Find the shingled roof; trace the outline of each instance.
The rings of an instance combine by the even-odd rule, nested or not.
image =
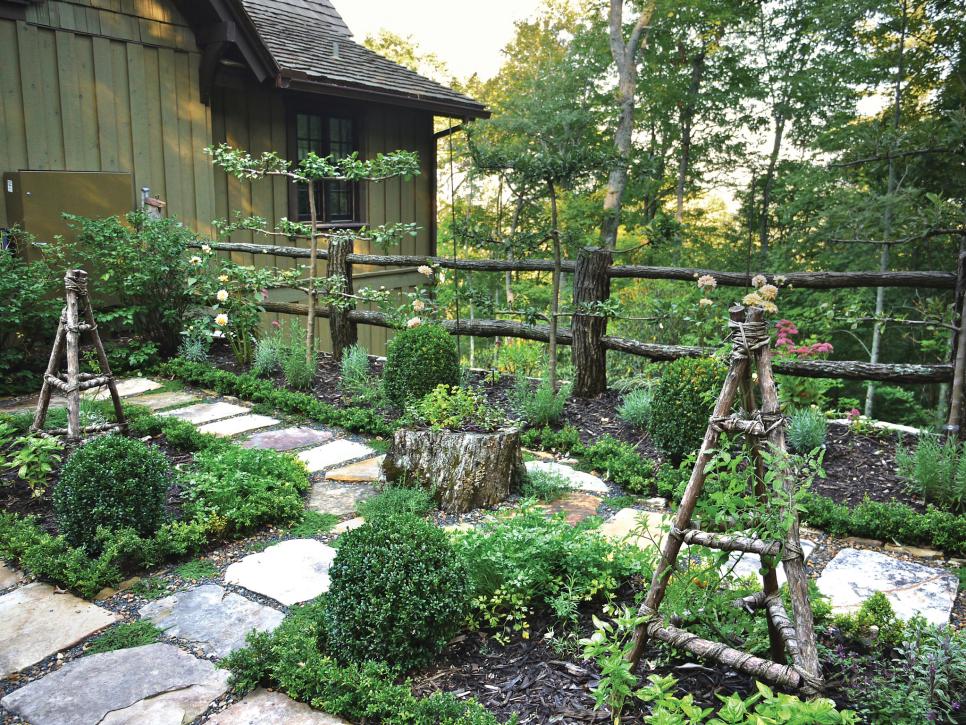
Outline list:
[[[437,83],[366,48],[352,39],[350,30],[329,0],[241,0],[241,4],[278,67],[283,85],[296,88],[364,97],[428,109],[442,114],[463,117],[477,117],[489,115],[482,104],[441,84]]]

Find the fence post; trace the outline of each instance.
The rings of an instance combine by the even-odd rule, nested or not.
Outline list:
[[[581,306],[606,301],[610,295],[610,280],[608,269],[612,261],[611,253],[605,249],[594,247],[581,249],[576,264],[573,295],[575,310],[572,323],[573,357],[575,370],[573,392],[576,397],[593,397],[603,392],[607,388],[606,365],[606,351],[600,341],[607,331],[607,317],[579,313]]]
[[[356,323],[350,321],[349,312],[356,307],[354,303],[349,306],[342,308],[330,305],[329,310],[329,321],[333,355],[336,360],[341,360],[343,352],[349,347],[357,343],[358,336]],[[347,258],[352,251],[353,244],[350,240],[335,237],[331,239],[328,249],[328,277],[341,276],[345,281],[343,291],[347,294],[353,294],[352,268]]]
[[[964,328],[966,324],[966,252],[961,252],[958,260],[957,283],[954,298],[953,324],[959,328],[954,333],[952,349],[953,380],[950,389],[950,410],[945,432],[951,437],[957,436],[961,438],[966,434],[966,427],[964,419],[964,378],[966,378],[966,336]]]

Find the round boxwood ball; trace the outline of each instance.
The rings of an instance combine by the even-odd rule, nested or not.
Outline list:
[[[133,529],[143,536],[152,536],[163,521],[166,497],[171,481],[171,470],[168,460],[161,451],[138,440],[116,435],[108,435],[94,440],[78,448],[65,463],[53,495],[54,508],[60,532],[75,546],[83,546],[94,553],[97,549],[96,534],[98,526],[114,531],[124,528]]]
[[[459,359],[455,339],[440,326],[433,324],[424,324],[398,332],[388,344],[384,372],[385,391],[390,400],[399,407],[420,399],[440,385],[453,386],[459,383]]]
[[[651,438],[660,450],[675,462],[681,460],[701,445],[714,405],[714,401],[723,383],[727,370],[723,364],[712,358],[683,358],[673,361],[665,366],[652,398],[648,428]]]
[[[340,537],[338,553],[330,570],[331,584],[326,600],[326,628],[331,651],[347,661],[378,660],[407,669],[424,664],[440,651],[462,626],[468,600],[468,586],[465,570],[441,529],[415,516],[401,514],[372,520]]]

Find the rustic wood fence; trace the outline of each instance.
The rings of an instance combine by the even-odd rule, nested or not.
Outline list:
[[[582,311],[610,298],[610,279],[621,278],[676,280],[694,283],[699,276],[709,274],[722,286],[751,287],[751,274],[691,268],[613,265],[610,251],[597,248],[583,249],[576,260],[562,262],[562,272],[574,275],[572,325],[558,329],[558,344],[573,346],[574,395],[589,398],[607,389],[606,350],[613,350],[658,361],[704,356],[710,353],[708,348],[655,344],[607,335],[607,318]],[[963,415],[962,399],[966,358],[966,338],[960,332],[966,312],[966,254],[962,254],[956,272],[932,271],[861,272],[798,272],[767,275],[770,280],[780,279],[783,287],[805,289],[873,288],[878,287],[943,289],[954,290],[957,315],[954,326],[953,356],[949,363],[923,364],[820,360],[774,360],[775,372],[806,377],[918,384],[952,384],[949,425],[959,426]],[[352,265],[392,267],[432,266],[447,269],[482,272],[553,272],[553,263],[548,260],[474,260],[424,256],[359,254],[348,251],[348,243],[334,239],[327,250],[320,250],[319,258],[328,262],[328,274],[346,279],[346,292],[353,293]],[[508,337],[545,342],[549,341],[549,326],[494,319],[447,320],[442,323],[453,334],[481,337]],[[357,324],[391,328],[391,321],[381,312],[318,306],[314,314],[329,319],[335,354],[357,341]],[[309,258],[309,250],[300,247],[226,242],[211,244],[214,250],[278,256],[296,259]],[[267,311],[281,314],[308,315],[307,304],[268,301],[263,305]]]

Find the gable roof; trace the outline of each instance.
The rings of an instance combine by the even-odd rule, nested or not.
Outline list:
[[[240,0],[241,5],[279,69],[280,82],[284,86],[305,90],[366,98],[427,109],[441,114],[462,117],[479,117],[490,115],[482,104],[452,89],[429,79],[366,48],[352,39],[350,30],[329,0]]]

